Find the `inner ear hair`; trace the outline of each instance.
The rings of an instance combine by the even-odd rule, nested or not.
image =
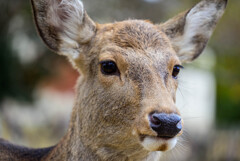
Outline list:
[[[79,49],[81,48],[81,44],[85,44],[90,41],[94,34],[96,30],[96,26],[94,22],[90,19],[84,9],[83,3],[79,0],[70,0],[72,1],[64,0],[31,0],[33,8],[35,22],[39,33],[41,37],[48,47],[54,51],[60,54],[70,57],[78,57]]]
[[[179,14],[173,18],[162,24],[158,25],[161,31],[162,31],[167,35],[171,42],[174,49],[182,62],[189,62],[197,58],[202,52],[206,46],[208,41],[212,34],[218,21],[223,14],[228,0],[203,0],[197,4],[189,10]]]

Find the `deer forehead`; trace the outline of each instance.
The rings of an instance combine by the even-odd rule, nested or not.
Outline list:
[[[103,60],[111,60],[115,61],[121,70],[125,70],[130,69],[136,71],[142,70],[148,73],[155,72],[155,71],[162,72],[167,70],[171,70],[174,65],[180,63],[176,54],[172,47],[170,42],[166,35],[161,31],[156,26],[151,23],[147,21],[137,20],[129,20],[111,24],[99,25],[97,31],[95,38],[93,42],[94,46],[92,47],[96,57],[99,62]]]

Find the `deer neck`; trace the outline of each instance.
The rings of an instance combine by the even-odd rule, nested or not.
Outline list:
[[[148,158],[152,158],[151,160],[155,159],[157,155],[154,154],[156,153],[149,153],[145,151],[141,151],[134,154],[125,155],[123,154],[128,154],[128,152],[118,151],[115,149],[110,149],[107,147],[102,146],[97,147],[93,147],[86,142],[89,138],[86,138],[87,135],[82,130],[82,126],[81,119],[77,112],[76,111],[77,107],[74,107],[69,127],[66,134],[55,147],[48,156],[45,157],[44,160],[70,160],[68,161],[77,160],[84,160],[88,161],[93,160],[108,160],[129,161],[137,161],[148,160]],[[154,156],[153,158],[151,157]]]
[[[79,123],[79,122],[78,114],[73,111],[75,110],[73,110],[70,123],[66,134],[65,135],[53,149],[50,154],[42,159],[45,160],[64,160],[68,161],[77,160],[100,160],[96,154],[82,142],[81,133],[81,123]]]

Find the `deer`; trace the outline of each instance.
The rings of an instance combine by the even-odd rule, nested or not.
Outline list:
[[[202,53],[219,20],[222,16],[227,4],[227,0],[202,0],[190,9],[183,12],[163,23],[155,24],[148,20],[141,20],[131,19],[112,23],[100,24],[93,21],[88,15],[84,8],[83,3],[79,0],[31,0],[36,27],[41,38],[52,51],[66,57],[72,65],[80,74],[79,78],[76,84],[76,95],[68,130],[61,140],[55,145],[47,148],[35,149],[14,145],[0,138],[0,160],[29,161],[65,160],[70,161],[80,160],[85,161],[130,161],[159,160],[161,154],[174,148],[183,132],[183,121],[179,110],[176,106],[176,91],[178,87],[178,75],[184,63],[192,62]]]

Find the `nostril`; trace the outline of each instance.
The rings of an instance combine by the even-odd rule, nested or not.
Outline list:
[[[157,116],[151,115],[150,118],[150,122],[155,125],[160,125],[161,123],[161,122],[158,118]]]
[[[181,131],[182,127],[182,124],[181,119],[176,126],[179,131]]]

